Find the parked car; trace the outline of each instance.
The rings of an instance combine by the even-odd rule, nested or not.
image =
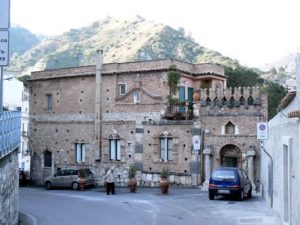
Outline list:
[[[210,200],[214,200],[215,196],[224,195],[232,195],[236,196],[242,201],[246,195],[249,198],[253,197],[252,196],[252,186],[250,181],[247,175],[243,169],[232,167],[218,167],[216,168],[215,168],[210,178],[209,183],[209,198]]]
[[[73,189],[73,190],[77,190],[79,187],[79,181],[83,181],[85,187],[88,186],[94,186],[94,177],[92,173],[89,169],[62,169],[52,176],[50,176],[44,179],[44,181],[46,189],[50,190],[54,187],[64,187],[68,188],[69,187]]]

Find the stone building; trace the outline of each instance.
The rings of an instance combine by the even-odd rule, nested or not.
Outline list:
[[[240,166],[249,171],[252,181],[259,175],[259,166],[260,154],[256,137],[256,122],[267,120],[267,99],[258,88],[227,88],[227,78],[222,67],[210,64],[192,64],[170,59],[137,62],[102,64],[102,53],[97,53],[97,66],[91,66],[35,72],[31,74],[30,107],[30,148],[33,152],[32,163],[32,176],[37,184],[42,184],[42,179],[61,168],[72,166],[89,166],[97,176],[99,184],[103,184],[102,176],[107,168],[113,166],[117,185],[127,185],[129,165],[135,163],[138,171],[136,177],[140,185],[157,186],[159,181],[159,174],[162,168],[167,168],[170,173],[169,179],[172,184],[189,185],[202,185],[208,178],[213,167],[220,165]],[[169,101],[168,74],[171,66],[175,66],[182,75],[178,86],[177,101]],[[197,146],[201,141],[201,150],[197,152]]]

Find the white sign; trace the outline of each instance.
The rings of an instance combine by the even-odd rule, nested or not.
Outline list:
[[[257,124],[257,139],[260,140],[267,140],[268,138],[268,123],[262,122],[258,123]]]
[[[9,31],[0,31],[0,66],[6,66],[8,65],[9,51]]]
[[[0,0],[0,29],[8,29],[10,25],[10,18],[9,20],[10,16],[9,14],[10,10],[10,0]]]
[[[200,136],[199,135],[195,135],[194,137],[193,135],[193,150],[195,151],[196,150],[200,150],[201,140],[200,141]]]

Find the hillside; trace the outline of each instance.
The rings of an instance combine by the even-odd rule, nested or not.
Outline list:
[[[151,21],[147,21],[139,16],[127,20],[108,17],[104,20],[95,22],[89,26],[78,29],[72,29],[64,34],[43,40],[26,51],[22,54],[16,54],[11,60],[9,70],[15,70],[20,71],[23,75],[28,74],[32,71],[39,70],[72,67],[95,64],[95,51],[100,48],[104,50],[104,63],[157,59],[162,58],[173,58],[193,63],[211,62],[225,65],[235,67],[238,63],[230,58],[226,57],[215,51],[207,49],[194,41],[192,37],[186,35],[182,28],[177,30],[165,25]]]
[[[275,62],[265,65],[263,69],[267,71],[266,73],[262,74],[263,78],[271,80],[284,86],[292,89],[295,88],[296,84],[295,69],[295,61],[297,54],[300,54],[300,47],[295,49],[290,53],[290,54]]]
[[[10,57],[15,57],[16,54],[20,55],[22,54],[31,48],[36,45],[40,42],[40,40],[37,36],[33,34],[28,30],[24,28],[17,26],[13,26],[9,29],[10,39],[9,53]]]

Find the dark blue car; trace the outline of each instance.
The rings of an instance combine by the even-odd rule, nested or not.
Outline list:
[[[253,197],[252,196],[252,186],[250,181],[247,175],[244,171],[244,170],[239,168],[233,167],[218,167],[216,168],[215,168],[210,178],[209,183],[209,198],[210,200],[214,200],[215,196],[224,195],[232,195],[236,196],[242,201],[246,195],[249,198]]]

